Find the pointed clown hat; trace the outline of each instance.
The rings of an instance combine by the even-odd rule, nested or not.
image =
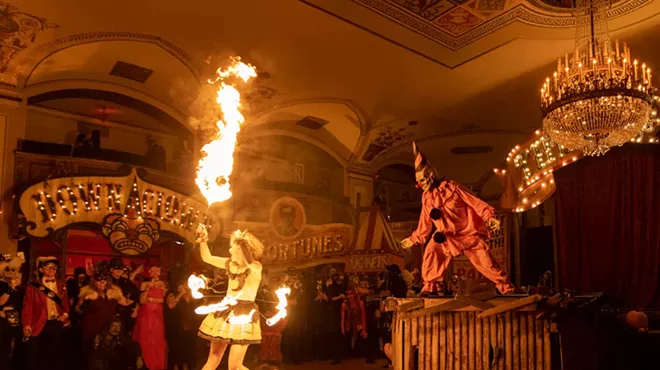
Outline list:
[[[435,174],[435,170],[426,157],[420,150],[416,143],[413,140],[413,152],[415,156],[414,166],[415,168],[415,172],[422,172],[427,168]]]

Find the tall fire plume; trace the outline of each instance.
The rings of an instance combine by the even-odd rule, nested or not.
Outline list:
[[[230,199],[232,195],[230,188],[229,178],[233,171],[234,155],[238,134],[245,119],[240,111],[241,105],[241,95],[235,85],[241,81],[245,84],[249,79],[257,76],[256,68],[241,61],[240,57],[232,57],[230,66],[225,69],[217,69],[217,76],[215,80],[208,80],[213,84],[219,84],[216,100],[222,110],[222,119],[216,122],[218,131],[212,140],[201,149],[204,155],[198,163],[196,183],[209,205]]]

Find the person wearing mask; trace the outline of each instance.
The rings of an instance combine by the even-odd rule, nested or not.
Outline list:
[[[182,282],[178,287],[176,292],[172,291],[168,292],[166,299],[166,305],[164,314],[167,340],[169,351],[169,357],[168,361],[172,370],[185,370],[192,369],[195,361],[195,345],[197,330],[195,323],[193,301],[190,289]]]
[[[66,286],[69,299],[69,303],[72,310],[70,314],[72,322],[76,323],[75,322],[75,314],[76,316],[75,308],[77,305],[81,288],[89,283],[89,276],[87,275],[85,267],[78,267],[74,269],[74,273],[73,278],[71,278],[66,281]]]
[[[77,356],[79,349],[83,347],[82,335],[81,337],[82,330],[80,323],[81,314],[76,311],[80,298],[79,297],[81,289],[88,284],[90,280],[85,267],[75,267],[73,277],[66,281],[67,292],[69,299],[69,303],[71,310],[69,314],[71,321],[71,326],[72,330],[69,331],[70,342],[71,348],[70,348],[72,364],[74,370],[79,369],[85,369],[84,360],[83,356]]]
[[[20,337],[20,320],[21,292],[18,290],[21,284],[22,276],[20,269],[24,261],[20,256],[12,258],[6,258],[0,254],[0,369],[4,370],[11,368],[12,348]]]
[[[331,278],[331,283],[326,286],[327,291],[326,294],[329,298],[329,302],[326,325],[326,336],[330,358],[332,360],[331,364],[336,365],[340,364],[345,344],[343,338],[341,330],[341,315],[343,302],[346,298],[345,294],[345,289],[340,274],[334,273]]]
[[[130,301],[130,304],[126,306],[122,306],[118,308],[118,315],[120,319],[124,323],[123,327],[127,335],[131,335],[138,312],[140,295],[140,290],[133,282],[130,278],[124,277],[126,267],[121,258],[117,257],[110,260],[109,263],[110,278],[109,283],[117,287],[121,290],[123,296]]]
[[[358,340],[364,341],[368,337],[367,326],[366,308],[362,299],[351,284],[346,293],[346,299],[342,302],[341,321],[341,328],[342,340],[350,342],[350,350],[351,352],[355,350]]]
[[[301,354],[302,344],[301,339],[304,323],[302,302],[303,296],[302,284],[295,270],[290,270],[287,275],[286,281],[286,285],[291,288],[291,293],[287,298],[288,302],[287,309],[288,322],[283,331],[282,336],[282,349],[285,363],[292,363],[299,366],[302,362]]]
[[[127,337],[123,333],[121,320],[115,319],[109,326],[96,336],[90,358],[90,365],[89,370],[128,370],[145,369],[139,344]]]
[[[89,363],[93,349],[93,342],[96,337],[115,320],[117,319],[118,307],[130,305],[130,301],[124,297],[119,287],[108,283],[109,277],[108,265],[107,261],[102,261],[95,266],[91,282],[80,289],[79,298],[76,308],[76,311],[80,316],[81,339],[83,351],[86,359],[85,363]]]
[[[309,324],[309,329],[311,333],[312,355],[312,360],[325,360],[327,351],[326,346],[324,326],[329,305],[329,299],[326,293],[324,277],[320,272],[316,279],[316,286],[314,291],[315,295],[310,307],[311,308]]]
[[[63,370],[66,359],[63,350],[65,332],[70,325],[69,314],[69,300],[64,281],[56,279],[59,263],[57,257],[41,257],[37,259],[38,279],[27,285],[22,310],[23,332],[24,340],[28,341],[27,348],[27,369],[42,369]]]

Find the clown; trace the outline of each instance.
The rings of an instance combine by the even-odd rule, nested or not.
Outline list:
[[[264,248],[262,243],[250,233],[238,230],[233,233],[230,240],[230,259],[211,255],[208,245],[208,234],[204,225],[200,225],[197,231],[201,257],[203,261],[217,268],[225,269],[228,276],[227,297],[233,297],[236,303],[219,312],[210,313],[204,320],[199,329],[198,336],[211,342],[209,356],[207,361],[202,370],[215,370],[220,363],[227,347],[231,345],[228,364],[229,369],[247,369],[243,365],[243,360],[249,345],[261,343],[260,315],[255,300],[262,277],[262,266],[259,260],[263,253]]]
[[[446,270],[453,257],[464,254],[478,271],[494,283],[502,295],[511,292],[515,289],[507,278],[506,274],[497,264],[489,252],[489,247],[485,241],[491,232],[497,231],[500,226],[492,207],[473,195],[456,183],[445,178],[438,178],[435,170],[413,142],[417,186],[423,190],[422,201],[422,210],[417,230],[408,238],[404,239],[401,244],[405,250],[417,245],[424,245],[428,242],[424,252],[422,266],[422,275],[424,282],[423,292],[430,293],[439,292]],[[436,230],[431,241],[428,241],[434,225]]]

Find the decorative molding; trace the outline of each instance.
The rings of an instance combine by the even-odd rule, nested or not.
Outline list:
[[[396,23],[422,35],[435,42],[455,51],[515,21],[543,27],[557,28],[572,27],[576,24],[571,14],[571,9],[557,8],[546,5],[540,5],[538,0],[534,0],[533,5],[524,1],[506,10],[502,5],[501,10],[471,8],[467,3],[448,8],[444,7],[442,12],[437,14],[435,18],[429,19],[429,15],[423,11],[416,11],[405,5],[414,1],[408,0],[351,0],[354,2]],[[630,0],[608,10],[608,15],[611,19],[626,14],[647,4],[650,0]],[[457,25],[453,28],[442,28],[443,24],[442,19],[447,19],[445,26]],[[473,20],[470,28],[466,23],[466,16]],[[460,9],[461,14],[449,14]],[[439,5],[441,1],[434,1],[433,5]]]
[[[38,33],[50,29],[59,27],[57,24],[50,22],[44,18],[27,13],[21,12],[17,6],[0,1],[0,51],[0,74],[4,74],[8,70],[10,62],[21,52],[33,44]]]
[[[361,161],[370,162],[382,152],[398,143],[407,142],[414,136],[414,132],[407,132],[408,126],[395,128],[391,125],[385,125],[387,126],[381,127],[379,131],[368,145],[365,151],[361,157]]]
[[[88,32],[90,33],[75,34],[53,40],[39,45],[30,51],[30,52],[16,67],[12,77],[14,84],[21,85],[25,83],[30,73],[46,58],[56,52],[67,48],[88,43],[111,41],[126,41],[143,42],[155,44],[159,46],[183,63],[191,72],[199,82],[200,72],[200,67],[185,51],[169,41],[157,36],[132,32]]]

